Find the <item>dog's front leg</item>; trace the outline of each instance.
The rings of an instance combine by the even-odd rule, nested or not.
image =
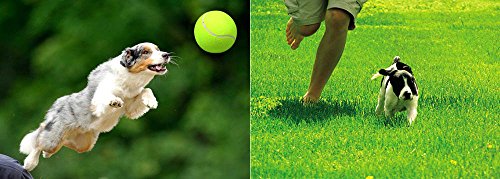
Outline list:
[[[395,95],[390,95],[385,97],[384,106],[384,108],[385,116],[391,118],[395,115],[396,111],[395,109],[394,109],[397,103],[397,97],[393,96]]]
[[[94,116],[98,117],[102,116],[109,107],[118,108],[122,107],[123,105],[123,100],[113,94],[114,89],[115,85],[112,81],[113,80],[108,80],[104,79],[106,80],[101,81],[97,87],[93,97],[91,101],[91,110]]]
[[[148,108],[152,109],[156,109],[158,105],[158,103],[151,89],[149,88],[145,88],[141,93],[141,97],[143,104],[147,106]]]
[[[381,87],[378,98],[378,103],[376,107],[376,115],[382,115],[384,111],[384,107],[385,95],[385,90],[386,89],[382,88]]]
[[[415,119],[417,115],[417,110],[415,109],[409,109],[408,112],[408,117],[409,125],[413,124],[412,123]]]
[[[127,104],[126,109],[125,115],[129,118],[132,119],[136,119],[140,117],[151,109],[156,109],[158,105],[158,103],[151,89],[147,88],[146,88],[137,96],[136,96],[130,104]]]
[[[395,110],[394,110],[391,108],[387,109],[387,108],[383,111],[385,112],[385,116],[389,118],[393,118],[395,114]]]
[[[412,104],[408,107],[407,111],[408,115],[407,116],[409,123],[410,126],[415,119],[417,115],[417,111],[418,101],[417,103],[418,97],[416,100],[415,98],[413,102],[412,100]]]

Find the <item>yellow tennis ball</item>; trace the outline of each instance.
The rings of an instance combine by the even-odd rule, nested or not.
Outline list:
[[[210,11],[205,13],[200,17],[198,19],[195,25],[194,32],[195,39],[198,45],[204,50],[211,53],[221,53],[227,51],[234,43],[236,39],[237,34],[237,30],[236,25],[232,18],[227,14],[221,11]]]

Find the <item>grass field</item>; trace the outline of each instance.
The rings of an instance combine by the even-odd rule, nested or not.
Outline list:
[[[343,56],[324,90],[321,102],[315,106],[303,107],[299,100],[307,89],[317,47],[324,31],[324,26],[314,35],[305,39],[298,50],[292,51],[286,43],[285,25],[289,17],[282,1],[251,0],[251,178],[364,178],[370,176],[377,178],[454,178],[461,177],[500,178],[499,144],[500,134],[500,42],[500,2],[488,0],[459,0],[439,2],[427,0],[400,1],[396,0],[369,0],[357,18],[357,28],[349,33],[345,51]],[[370,81],[371,74],[390,65],[392,58],[397,55],[413,68],[420,91],[418,114],[416,121],[410,128],[406,124],[406,112],[399,113],[393,122],[374,115],[380,80]]]

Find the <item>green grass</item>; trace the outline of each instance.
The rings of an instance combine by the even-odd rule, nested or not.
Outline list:
[[[500,36],[500,1],[462,0],[439,2],[427,0],[398,1],[394,0],[369,0],[357,18],[357,28],[349,33],[344,54],[323,92],[321,101],[317,106],[305,107],[298,101],[307,89],[317,47],[324,30],[324,26],[314,35],[305,39],[298,50],[293,51],[286,45],[285,26],[288,18],[283,1],[251,0],[251,178],[364,178],[371,175],[377,178],[450,178],[465,177],[500,178],[498,153],[500,134],[499,120],[500,88],[500,50],[498,40]],[[413,68],[420,90],[418,115],[414,124],[409,128],[406,123],[406,112],[399,113],[392,122],[374,115],[380,80],[370,81],[371,75],[381,68],[387,67],[395,55],[401,56],[402,60]]]

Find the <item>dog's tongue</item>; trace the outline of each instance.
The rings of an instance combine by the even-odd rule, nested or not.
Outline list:
[[[161,65],[157,65],[156,67],[155,65],[155,69],[159,71],[163,70],[162,69],[162,66]]]

